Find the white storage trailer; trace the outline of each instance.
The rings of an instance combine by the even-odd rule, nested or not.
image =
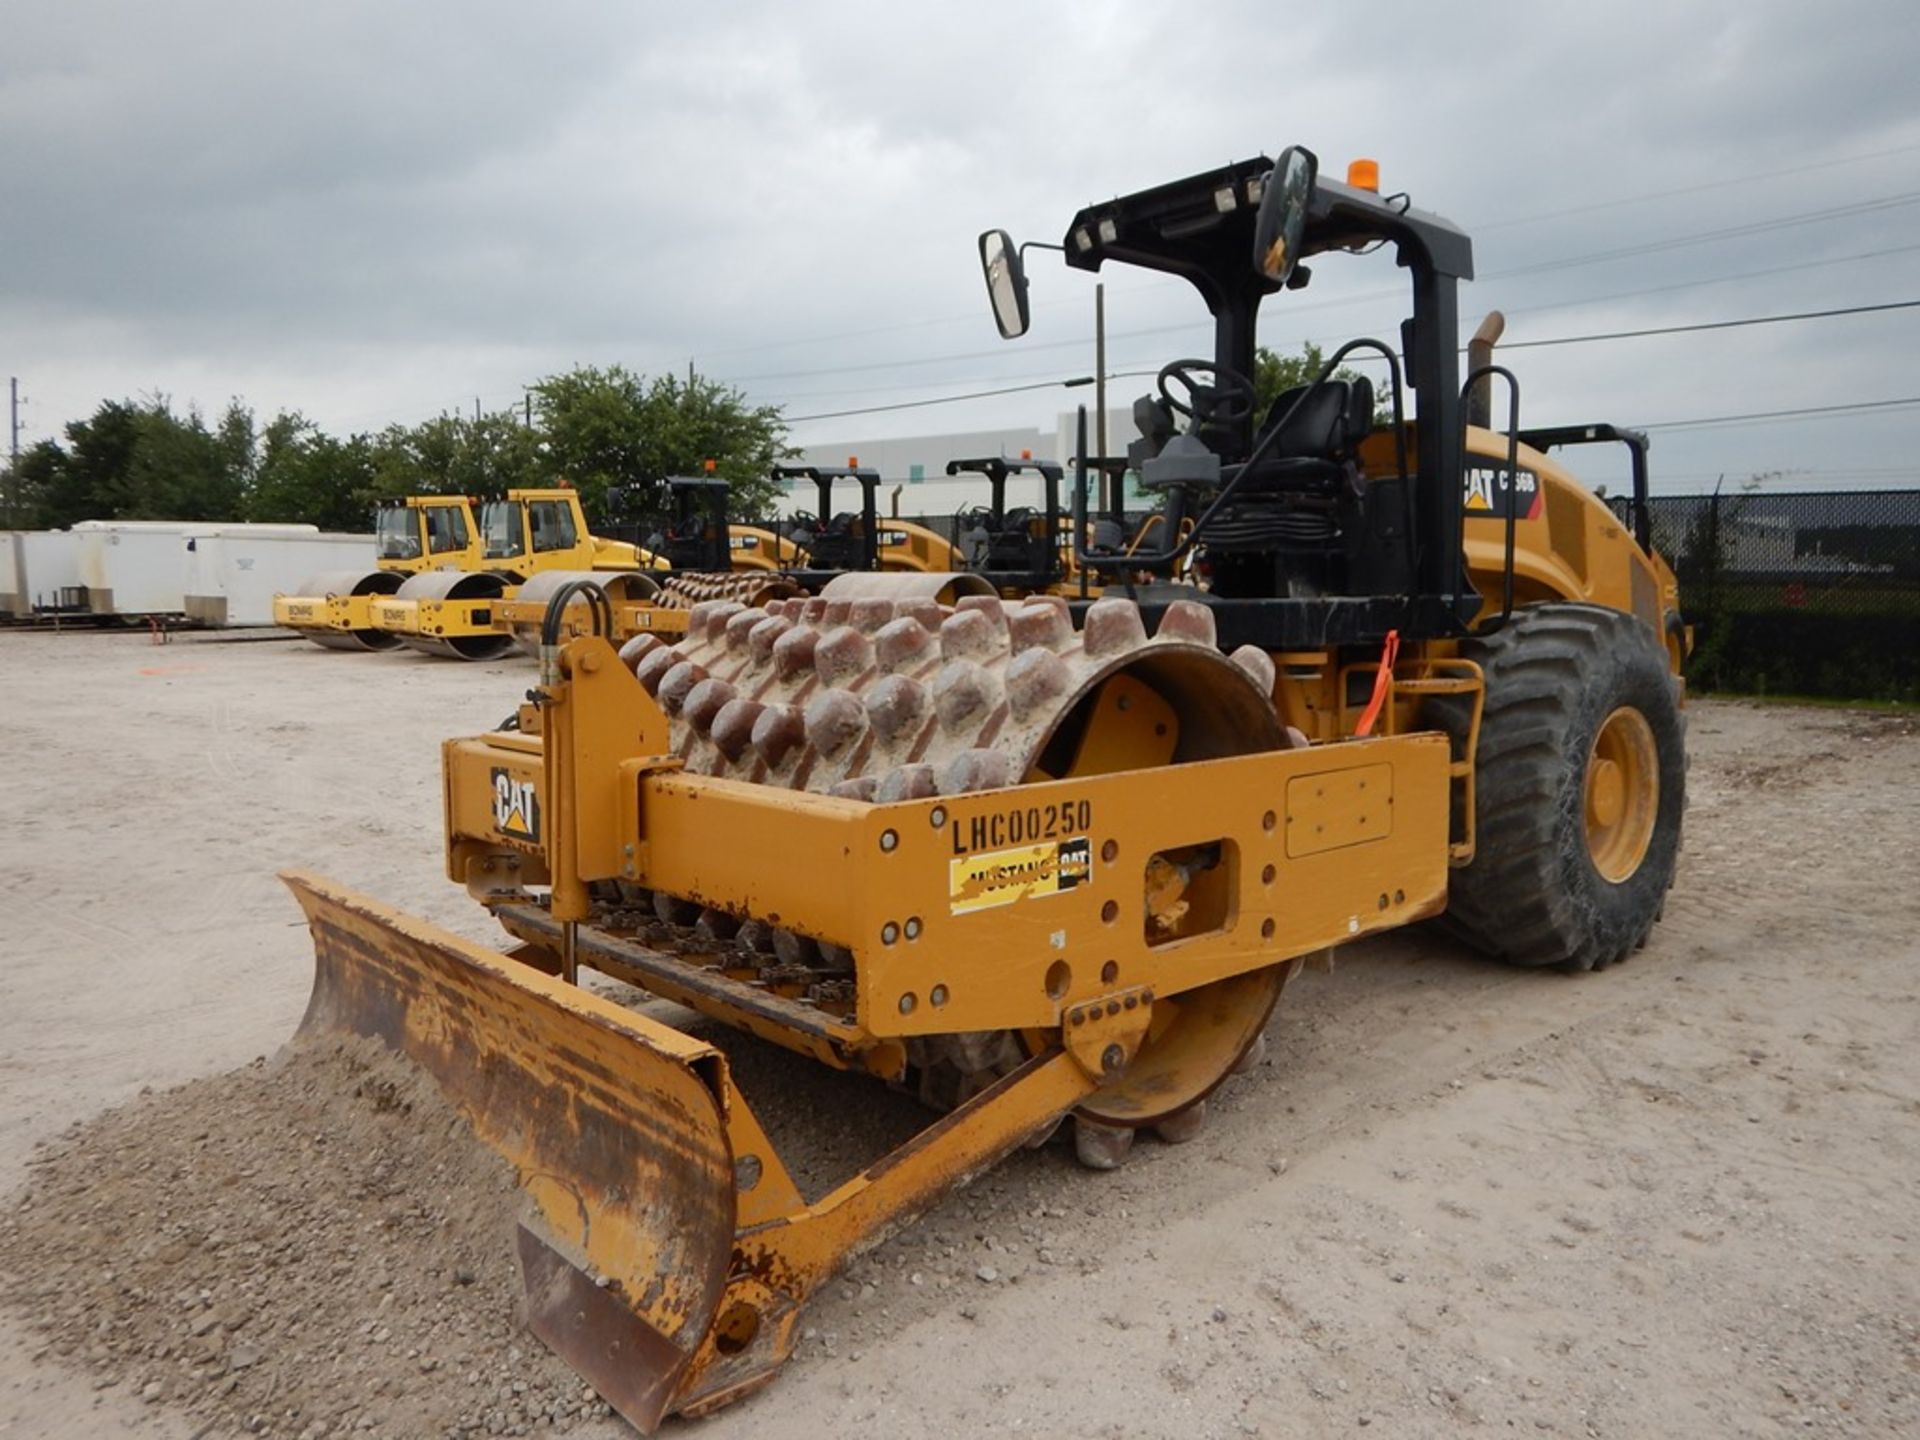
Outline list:
[[[14,619],[28,620],[40,613],[83,613],[85,605],[78,560],[79,538],[69,531],[17,531],[11,533],[11,592],[10,613]]]
[[[186,538],[186,574],[184,612],[189,621],[213,627],[272,626],[275,593],[296,593],[308,576],[340,571],[370,571],[376,568],[373,535],[326,532],[278,533],[287,527],[226,526]]]
[[[96,616],[184,615],[190,540],[228,530],[311,536],[319,533],[315,525],[241,526],[202,522],[85,521],[71,527],[78,540],[79,582],[87,588],[87,609]]]

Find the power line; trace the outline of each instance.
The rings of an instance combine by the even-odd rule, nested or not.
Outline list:
[[[1656,241],[1537,263],[1489,273],[1478,278],[1486,280],[1512,278],[1683,248],[1718,240],[1740,238],[1813,223],[1903,208],[1920,202],[1920,192],[1907,192],[1844,206],[1833,207]]]
[[[1498,349],[1513,350],[1653,337],[1843,317],[1920,308],[1920,298],[1771,316],[1758,316],[1625,331],[1599,332],[1504,343]],[[1062,381],[1042,381],[879,406],[854,408],[819,415],[787,417],[794,422],[931,406],[1030,390],[1053,388]],[[1108,371],[1107,379],[1133,378],[1158,374],[1157,369]],[[1385,363],[1383,357],[1367,355],[1351,358]]]
[[[1897,480],[1908,484],[1920,479],[1920,464],[1893,467],[1821,466],[1793,466],[1774,472],[1783,480],[1811,479],[1816,480],[1844,479],[1851,480]],[[1715,479],[1723,470],[1670,471],[1662,469],[1658,478],[1663,482]]]
[[[784,417],[791,423],[919,408],[961,401],[1029,391],[1079,386],[1094,383],[1091,377],[1010,386],[956,395],[808,415]]]
[[[1647,201],[1693,195],[1705,191],[1729,188],[1761,180],[1834,169],[1841,166],[1888,158],[1920,150],[1920,142],[1838,159],[1816,162],[1729,178],[1696,182],[1680,187],[1527,215],[1479,224],[1473,227],[1478,233],[1573,216]]]
[[[1502,341],[1497,348],[1505,351],[1711,331],[1920,308],[1920,300],[1905,300],[1770,316],[1744,317],[1736,319],[1607,332],[1601,332],[1518,341]],[[1383,356],[1370,353],[1351,357],[1353,363],[1386,363]],[[1323,347],[1332,340],[1316,340],[1309,343]],[[1458,353],[1467,353],[1463,345]]]
[[[1648,287],[1527,307],[1529,314],[1721,284],[1920,251],[1920,244],[1905,245],[1659,286]],[[967,360],[995,358],[1005,353],[1005,346],[989,350],[947,353],[934,356],[731,377],[729,382],[744,385],[765,381],[890,370]],[[1308,310],[1333,308],[1404,296],[1404,290],[1396,287],[1315,303],[1289,306],[1284,314],[1291,316]],[[1108,333],[1110,341],[1153,337],[1206,328],[1204,319]],[[1026,352],[1082,348],[1088,341],[1084,338],[1038,343],[1021,347]]]
[[[1504,344],[1498,348],[1512,350],[1701,332],[1919,308],[1920,300],[1899,301],[1771,316],[1747,317],[1729,320],[1548,338]]]
[[[1802,407],[1739,414],[1639,423],[1633,428],[1651,431],[1728,427],[1788,419],[1886,411],[1920,405],[1920,396],[1824,406]],[[923,407],[1022,391],[1058,388],[1072,383],[1065,380],[1010,387],[875,407],[868,407],[791,418],[795,421],[833,418]],[[1109,379],[1157,374],[1153,371],[1110,372]]]
[[[1920,151],[1920,142],[1836,159],[1765,171],[1576,206],[1554,211],[1467,225],[1468,232],[1477,234],[1552,219],[1601,211],[1637,203],[1733,187],[1752,182],[1841,167]],[[748,354],[806,344],[821,344],[965,322],[977,318],[978,311],[823,335],[729,347],[706,352],[708,356]],[[1163,288],[1180,282],[1170,279],[1158,279],[1134,286],[1120,287],[1121,293]],[[1078,301],[1036,300],[1034,309],[1050,308]]]
[[[1598,332],[1521,341],[1502,341],[1497,348],[1505,351],[1719,330],[1919,308],[1920,300],[1905,300],[1770,316],[1744,317],[1726,320],[1608,332]],[[1386,363],[1383,357],[1372,353],[1350,357],[1353,363]],[[1309,342],[1324,347],[1329,341],[1316,340]],[[1467,353],[1463,345],[1458,353]]]
[[[1836,265],[1920,251],[1920,244],[1906,244],[1848,255],[1827,257],[1759,269],[1594,296],[1526,306],[1527,314],[1604,303],[1757,278],[1765,278],[1807,269],[1826,268]]]
[[[1920,405],[1920,396],[1814,407],[1804,407],[1730,415],[1644,423],[1635,427],[1644,430],[1672,430],[1717,427],[1785,419],[1881,411]]]
[[[1710,190],[1723,190],[1761,180],[1775,180],[1788,175],[1799,175],[1896,156],[1906,156],[1920,149],[1920,144],[1909,144],[1863,154],[1762,171],[1665,190],[1648,190],[1642,194],[1547,211],[1481,223],[1468,223],[1467,230],[1476,234],[1576,215],[1590,215],[1604,209],[1619,209],[1620,205],[1637,205],[1652,200],[1666,200]],[[738,355],[846,340],[861,340],[877,334],[898,334],[904,330],[921,330],[937,324],[958,324],[977,319],[978,311],[969,311],[964,315],[938,315],[922,321],[903,321],[819,336],[802,336],[793,340],[765,340],[751,346],[735,346],[707,351],[709,355]],[[1161,288],[1178,282],[1169,278],[1157,278],[1136,286],[1120,286],[1119,295]],[[1046,309],[1078,301],[1036,300],[1034,309]]]
[[[1788,264],[1607,293],[1527,305],[1524,310],[1529,314],[1606,303],[1779,275],[1809,269],[1816,269],[1920,251],[1920,245],[1912,243],[1845,255],[1824,257]],[[1404,288],[1396,287],[1305,305],[1293,305],[1285,312],[1290,315],[1309,309],[1331,309],[1381,299],[1394,299],[1404,295]]]

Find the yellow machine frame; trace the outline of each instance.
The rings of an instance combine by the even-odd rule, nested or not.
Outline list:
[[[687,774],[670,752],[668,719],[603,638],[568,641],[553,677],[520,712],[520,728],[446,743],[447,870],[528,944],[510,960],[298,875],[288,877],[313,922],[321,970],[308,1025],[372,1024],[455,1093],[479,1070],[529,1087],[523,1101],[505,1106],[497,1089],[467,1108],[484,1135],[519,1166],[544,1220],[521,1240],[530,1283],[555,1300],[533,1325],[633,1420],[648,1428],[669,1410],[696,1414],[766,1381],[791,1349],[799,1306],[837,1265],[1109,1083],[1188,994],[1239,977],[1292,975],[1285,962],[1437,912],[1445,904],[1450,775],[1447,741],[1436,734],[1403,735],[883,805]],[[807,1205],[713,1048],[568,985],[581,965],[599,969],[835,1066],[897,1078],[913,1036],[1004,1027],[1031,1037],[1029,1063],[876,1165]],[[738,914],[763,916],[852,953],[858,990],[842,1015],[799,1004],[716,970],[710,956],[662,954],[576,931],[604,882],[651,886]],[[547,1110],[565,1103],[646,1112],[595,1133],[631,1128],[629,1166],[671,1168],[683,1199],[689,1172],[721,1178],[683,1228],[724,1230],[721,1270],[662,1256],[656,1227],[621,1228],[619,1197],[582,1190],[577,1149],[562,1164],[545,1149],[575,1142],[514,1117]],[[1221,880],[1199,931],[1159,941],[1139,924],[1142,876],[1152,857],[1210,843],[1222,846]],[[651,1357],[645,1386],[598,1350],[612,1332]],[[1057,858],[1065,839],[1087,860],[1070,885]],[[1235,1022],[1258,1029],[1275,992]],[[574,1176],[564,1192],[541,1183],[541,1173]],[[376,971],[359,957],[376,944],[384,959]],[[525,887],[551,886],[543,905]]]
[[[776,571],[794,568],[804,568],[808,562],[807,552],[791,540],[764,527],[738,523],[729,523],[729,567],[735,571]]]
[[[946,537],[924,526],[894,517],[881,517],[877,523],[877,543],[880,566],[883,571],[908,572],[952,572],[965,568],[960,553]]]

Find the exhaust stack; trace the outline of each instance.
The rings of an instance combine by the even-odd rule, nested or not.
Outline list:
[[[1494,348],[1504,332],[1505,320],[1502,311],[1494,310],[1488,313],[1469,341],[1468,352],[1468,373],[1473,373],[1492,363]],[[1473,382],[1467,405],[1467,424],[1490,429],[1492,376],[1483,376]]]

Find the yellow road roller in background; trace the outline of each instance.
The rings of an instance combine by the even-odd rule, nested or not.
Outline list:
[[[702,600],[729,598],[752,603],[799,593],[796,586],[783,580],[782,573],[809,564],[806,552],[770,529],[729,520],[729,484],[710,473],[702,476],[673,476],[664,483],[669,510],[653,522],[625,525],[626,533],[646,536],[642,551],[670,570],[666,575],[639,570],[618,574],[559,568],[541,571],[516,592],[492,605],[493,627],[511,635],[518,648],[529,654],[538,652],[551,604],[565,591],[551,630],[556,637],[572,637],[593,627],[587,592],[605,608],[603,627],[622,640],[641,633],[676,635],[684,633],[688,608]]]
[[[398,638],[375,627],[370,608],[376,598],[395,594],[410,575],[437,569],[476,570],[484,563],[481,535],[469,496],[425,495],[397,500],[378,506],[375,523],[376,569],[369,572],[328,572],[309,578],[294,594],[274,596],[274,624],[294,630],[324,647],[376,651],[397,646]]]
[[[665,570],[665,562],[632,544],[591,535],[577,493],[570,488],[509,490],[504,499],[486,502],[481,508],[482,569],[417,572],[391,594],[372,598],[367,608],[373,630],[411,648],[445,658],[480,660],[498,657],[514,645],[514,636],[495,623],[495,606],[513,597],[529,578],[558,571],[602,574],[610,586],[635,585],[637,599],[651,593],[647,571]]]

